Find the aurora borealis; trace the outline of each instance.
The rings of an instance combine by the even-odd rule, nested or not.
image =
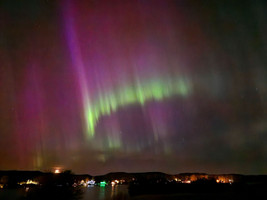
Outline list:
[[[11,1],[5,0],[0,2],[0,158],[0,169],[41,170],[47,171],[57,167],[72,170],[76,173],[102,174],[114,171],[136,172],[143,171],[160,171],[168,173],[195,172],[220,173],[250,173],[255,174],[266,173],[267,153],[267,60],[265,54],[267,50],[266,1],[229,1],[159,0],[107,1],[99,0],[79,1],[71,0],[51,1],[47,0]]]

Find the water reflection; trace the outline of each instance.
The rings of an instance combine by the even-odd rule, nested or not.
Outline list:
[[[113,185],[112,185],[111,198],[114,197],[115,194],[116,184],[115,186]]]
[[[63,188],[54,188],[49,189],[41,188],[32,188],[26,189],[28,188],[12,189],[0,190],[0,200],[51,200],[55,199],[74,200],[101,200],[124,199],[129,199],[128,190],[128,185],[117,185],[112,187],[111,185],[104,187],[92,186],[85,188],[81,188],[81,190],[78,188],[72,188],[68,190]]]
[[[105,199],[105,197],[106,187],[100,187],[99,196],[99,200],[101,200]]]
[[[111,187],[113,186],[100,187],[96,186],[92,187],[84,188],[84,192],[82,200],[110,200],[119,195],[129,196],[128,195],[128,186],[126,185],[118,185]]]

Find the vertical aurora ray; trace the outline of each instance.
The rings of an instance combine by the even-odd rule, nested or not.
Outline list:
[[[64,20],[65,18],[65,25],[67,41],[70,52],[72,63],[77,74],[77,79],[79,80],[79,84],[81,92],[83,104],[83,107],[88,107],[90,104],[90,99],[87,84],[88,86],[87,80],[85,74],[85,69],[84,64],[82,58],[81,52],[77,38],[76,32],[75,31],[74,18],[72,12],[71,5],[72,7],[71,1],[69,1],[64,5],[66,6]],[[87,129],[90,129],[90,121],[88,125],[87,124]],[[92,131],[91,129],[89,133],[93,133],[93,129]],[[86,118],[86,114],[84,117]],[[88,135],[91,136],[93,135]]]
[[[23,89],[18,95],[19,102],[17,106],[16,125],[17,131],[16,129],[17,138],[19,146],[19,162],[26,166],[34,166],[34,168],[39,169],[43,164],[43,156],[41,155],[42,149],[43,151],[42,140],[43,136],[46,131],[46,118],[44,110],[44,104],[40,74],[37,64],[30,64],[27,66],[27,70],[23,79]],[[27,154],[34,155],[32,161],[25,159]]]

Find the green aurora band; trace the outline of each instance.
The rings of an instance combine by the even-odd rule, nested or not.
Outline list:
[[[185,97],[189,95],[191,87],[190,88],[190,83],[187,79],[183,78],[170,79],[152,79],[144,83],[139,82],[141,81],[136,81],[136,84],[118,88],[110,92],[104,93],[100,93],[96,99],[92,102],[89,101],[89,97],[85,99],[85,114],[87,130],[87,134],[90,139],[94,137],[95,133],[95,129],[98,121],[101,116],[105,116],[117,111],[121,107],[133,104],[139,104],[143,106],[145,103],[153,100],[156,101],[161,101],[172,96],[180,96]]]

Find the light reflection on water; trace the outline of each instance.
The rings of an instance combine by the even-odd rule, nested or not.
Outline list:
[[[82,188],[84,192],[82,196],[81,200],[111,200],[118,195],[122,195],[126,198],[127,197],[129,197],[128,192],[128,186],[126,185],[118,185],[114,186],[105,186],[107,187],[91,186],[86,188]],[[0,200],[19,200],[23,197],[25,197],[26,193],[30,191],[30,189],[28,188],[21,188],[19,189],[1,189],[0,192]]]
[[[128,186],[126,185],[115,185],[117,186],[112,186],[100,187],[96,186],[92,187],[84,188],[84,192],[82,200],[110,200],[117,195],[122,194],[129,196],[128,195]]]
[[[101,200],[105,198],[105,194],[106,188],[104,187],[100,187],[99,198],[99,200]]]

